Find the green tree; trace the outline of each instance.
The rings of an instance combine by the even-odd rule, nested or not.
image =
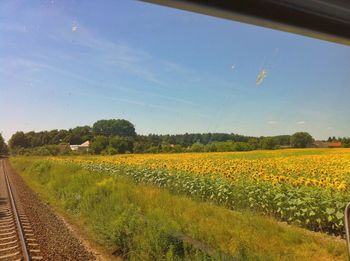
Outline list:
[[[290,145],[290,135],[277,135],[279,136],[274,136],[274,137],[276,141],[277,145]]]
[[[132,138],[127,137],[113,136],[115,137],[110,137],[109,142],[109,147],[112,148],[118,153],[122,154],[128,152],[133,152],[133,142]]]
[[[133,124],[130,122],[126,120],[122,119],[111,119],[109,120],[100,120],[94,123],[93,126],[93,131],[96,135],[111,136],[127,136],[131,137],[136,136],[135,128]]]
[[[216,152],[218,151],[217,147],[215,143],[209,143],[205,146],[204,150],[207,152]]]
[[[21,131],[19,131],[12,135],[12,136],[9,141],[9,146],[11,149],[12,150],[23,148],[27,148],[30,147],[30,143],[28,139],[25,134]]]
[[[0,132],[0,155],[7,155],[8,153],[8,149],[6,144]]]
[[[261,140],[260,145],[261,143],[261,148],[263,149],[272,150],[270,149],[275,149],[277,145],[277,142],[275,138],[273,137],[263,137]]]
[[[203,152],[204,150],[204,145],[199,142],[197,142],[192,145],[190,150],[193,152]]]
[[[220,142],[215,142],[215,146],[216,146],[218,152],[232,151],[234,148],[233,144],[235,143],[228,141],[224,141]]]
[[[247,151],[252,150],[250,144],[249,146],[248,142],[235,142],[233,145],[233,149],[231,150],[236,151]]]
[[[92,136],[92,132],[91,127],[87,126],[79,126],[69,130],[70,134],[67,136],[66,140],[71,144],[80,144],[88,140],[91,140]]]
[[[254,150],[258,148],[259,146],[259,140],[256,138],[249,138],[249,140],[247,142],[248,145],[251,150]]]
[[[342,142],[342,147],[349,148],[350,148],[350,138],[344,138],[340,141]]]
[[[109,143],[108,138],[104,136],[96,136],[94,140],[92,142],[90,148],[91,152],[95,154],[99,154],[104,150],[106,149]]]
[[[310,134],[306,132],[298,132],[294,134],[293,134],[290,139],[291,146],[297,148],[305,148],[311,146],[314,140]]]

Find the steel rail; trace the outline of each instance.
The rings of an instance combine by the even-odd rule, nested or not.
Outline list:
[[[344,215],[346,238],[347,245],[348,259],[350,261],[350,226],[350,202],[349,202],[346,207],[344,213]]]
[[[12,209],[13,209],[13,215],[16,223],[18,235],[19,237],[22,249],[23,260],[25,261],[29,261],[31,260],[28,248],[27,247],[25,239],[21,222],[19,217],[17,208],[14,199],[11,186],[7,175],[7,169],[5,166],[4,161],[2,161],[3,170],[6,184],[9,197]]]

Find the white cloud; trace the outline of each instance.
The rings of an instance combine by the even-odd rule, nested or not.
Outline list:
[[[177,109],[174,109],[170,107],[157,104],[154,104],[146,103],[133,99],[122,98],[107,96],[96,96],[96,94],[80,93],[80,92],[75,94],[82,96],[92,97],[96,99],[96,98],[100,98],[113,101],[126,103],[140,106],[145,107],[152,108],[158,110],[166,110],[166,111],[178,114],[184,114],[185,112],[182,112]],[[190,112],[186,112],[186,114],[207,119],[209,118],[208,115],[202,113]]]
[[[303,125],[307,123],[304,121],[298,121],[297,124],[299,125]]]
[[[10,64],[12,69],[11,71],[22,69],[33,71],[38,71],[45,70],[53,72],[57,74],[61,74],[66,78],[79,82],[83,82],[91,86],[99,86],[99,88],[107,90],[119,90],[124,92],[143,95],[147,95],[173,101],[177,103],[194,107],[199,107],[198,104],[190,100],[184,99],[170,95],[166,95],[155,92],[151,90],[139,90],[132,88],[113,83],[114,84],[103,83],[93,80],[88,77],[62,69],[58,67],[49,65],[45,63],[39,62],[35,60],[26,59],[18,58],[14,58]],[[1,68],[0,69],[0,73],[12,74]],[[28,80],[31,85],[33,80]]]
[[[277,124],[277,121],[268,121],[267,123],[271,125],[273,125]]]

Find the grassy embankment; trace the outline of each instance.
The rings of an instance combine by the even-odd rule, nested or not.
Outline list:
[[[40,194],[42,198],[69,216],[78,223],[86,224],[87,231],[94,240],[119,255],[132,260],[174,260],[178,259],[201,260],[208,258],[203,252],[197,250],[189,244],[181,242],[175,235],[180,232],[214,249],[245,260],[346,260],[345,242],[325,235],[311,233],[305,230],[277,223],[274,219],[243,211],[239,212],[233,211],[207,203],[198,202],[188,198],[174,195],[164,190],[148,185],[135,184],[127,178],[119,177],[112,177],[102,172],[89,172],[74,164],[55,163],[39,158],[12,158],[11,162],[14,167],[31,187]]]
[[[218,153],[147,154],[138,154],[107,156],[62,157],[51,158],[52,160],[78,164],[89,171],[106,171],[112,176],[127,176],[137,183],[154,185],[166,189],[175,195],[179,194],[204,201],[209,201],[233,210],[250,209],[257,212],[271,216],[281,221],[285,221],[291,224],[304,227],[316,231],[320,231],[331,234],[344,235],[344,209],[350,198],[349,190],[350,178],[350,149],[289,149],[288,150]]]

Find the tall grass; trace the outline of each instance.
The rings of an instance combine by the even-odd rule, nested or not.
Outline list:
[[[38,158],[11,158],[12,164],[33,189],[37,190],[46,199],[76,220],[82,220],[87,226],[89,232],[97,242],[105,246],[116,254],[130,260],[199,260],[220,259],[215,253],[210,256],[188,243],[179,239],[176,234],[183,233],[215,250],[246,260],[345,260],[345,245],[343,241],[332,239],[324,235],[312,234],[301,229],[278,224],[272,219],[254,214],[250,212],[236,212],[206,203],[201,203],[188,198],[174,195],[150,185],[135,184],[127,178],[107,175],[103,172],[83,170],[79,165],[56,163]]]

